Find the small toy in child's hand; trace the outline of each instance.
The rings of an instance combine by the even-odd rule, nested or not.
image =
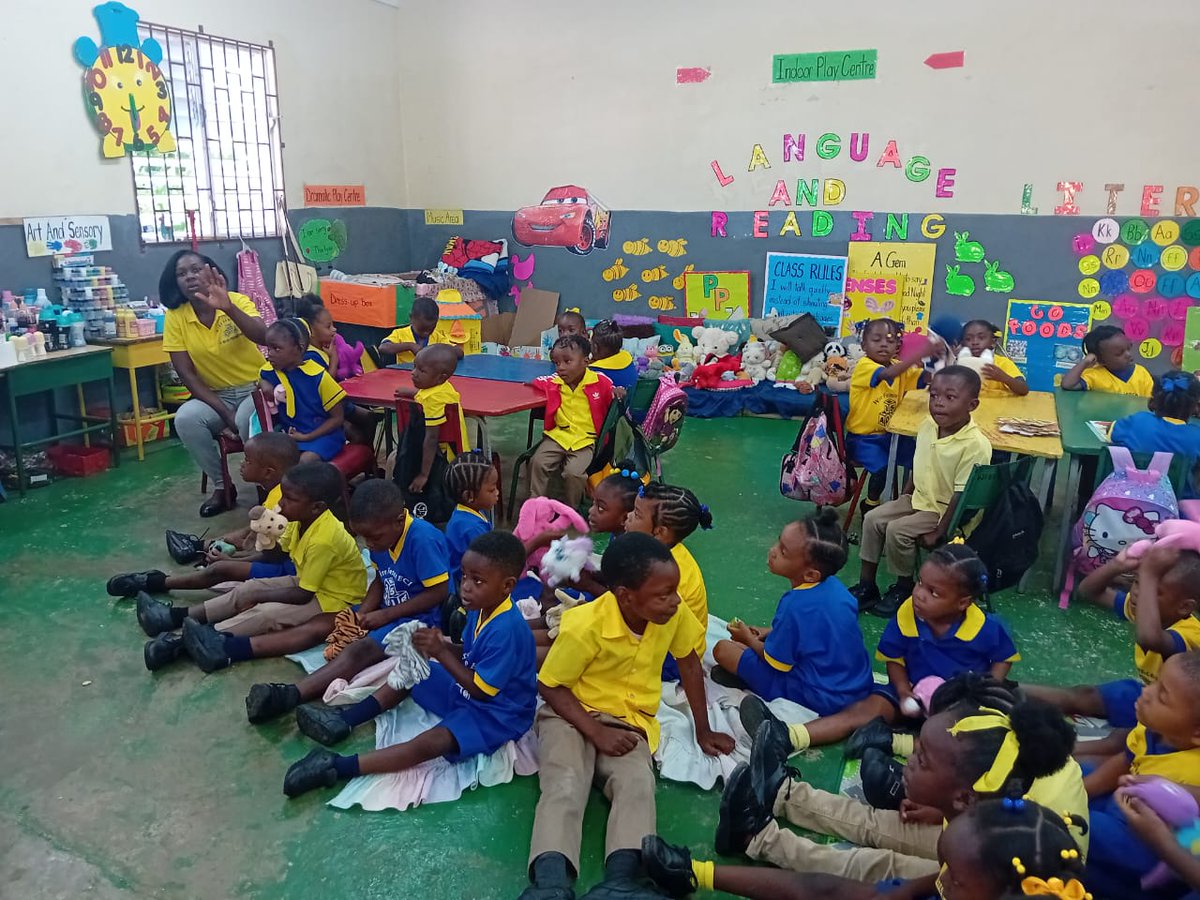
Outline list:
[[[923,711],[927,714],[931,706],[932,698],[937,689],[944,683],[944,679],[937,676],[927,676],[918,681],[913,687],[912,696],[920,705],[919,712]]]
[[[560,602],[545,613],[545,619],[547,626],[547,633],[551,639],[555,639],[559,631],[562,617],[564,612],[583,603],[585,599],[581,596],[574,596],[562,590],[555,590],[555,596]]]
[[[288,520],[279,513],[258,504],[249,511],[250,525],[251,532],[255,535],[255,550],[260,551],[270,550],[275,548],[280,537],[288,524]]]
[[[210,550],[215,550],[222,554],[227,555],[234,553],[237,549],[233,544],[223,540],[214,540],[210,546]]]
[[[417,629],[424,627],[419,620],[411,620],[394,627],[384,638],[384,649],[386,654],[397,661],[388,676],[388,685],[397,690],[405,691],[429,677],[430,671],[429,661],[412,645],[412,636]]]
[[[576,538],[559,538],[552,542],[541,561],[540,570],[542,582],[551,587],[556,587],[565,582],[577,580],[585,569],[589,569],[594,548],[591,538],[585,537]]]
[[[921,705],[915,698],[910,696],[905,698],[901,703],[900,708],[902,713],[909,718],[913,718],[918,717],[921,713]]]
[[[1197,832],[1197,820],[1200,816],[1200,807],[1191,793],[1184,788],[1166,779],[1156,776],[1149,776],[1132,784],[1120,787],[1117,794],[1136,797],[1142,801],[1176,832],[1179,844],[1194,854],[1200,849],[1200,836]],[[1142,878],[1142,887],[1148,890],[1163,886],[1171,880],[1173,872],[1165,862],[1161,862]]]
[[[522,504],[516,526],[512,532],[523,541],[530,540],[547,531],[563,531],[570,529],[582,534],[588,533],[589,529],[587,522],[573,509],[560,501],[544,497],[531,497]],[[547,548],[540,548],[529,555],[528,564],[532,567],[539,567],[542,559],[547,552]]]
[[[728,621],[728,626],[730,629],[744,625],[744,623],[739,617],[734,617]]]

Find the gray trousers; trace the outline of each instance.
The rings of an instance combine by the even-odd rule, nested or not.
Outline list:
[[[174,420],[177,434],[197,465],[206,473],[216,489],[224,488],[217,437],[226,427],[222,417],[204,401],[193,398],[180,407]],[[217,395],[229,409],[235,411],[238,432],[244,442],[249,436],[250,419],[254,412],[251,394],[257,385],[249,384],[217,390]]]

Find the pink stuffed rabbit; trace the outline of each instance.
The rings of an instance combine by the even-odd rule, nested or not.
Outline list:
[[[569,528],[582,535],[589,531],[587,522],[573,509],[559,501],[544,497],[530,497],[521,507],[517,524],[513,532],[520,540],[529,540],[547,531],[564,531]],[[539,565],[548,548],[540,548],[530,555],[528,559],[529,566],[535,568]]]

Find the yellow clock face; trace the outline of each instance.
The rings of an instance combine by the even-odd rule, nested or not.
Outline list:
[[[102,152],[105,157],[121,157],[129,150],[168,153],[175,151],[175,141],[169,130],[171,115],[170,91],[160,69],[139,50],[128,46],[102,48],[93,66],[84,72],[85,95],[102,138]]]

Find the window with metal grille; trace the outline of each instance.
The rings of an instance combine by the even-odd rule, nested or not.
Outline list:
[[[170,154],[143,152],[131,154],[132,173],[143,244],[189,241],[193,233],[199,239],[232,239],[276,236],[280,233],[275,198],[284,191],[274,47],[227,38],[150,23],[139,23],[141,38],[153,37],[163,49],[161,68],[172,96],[172,129],[178,149]]]

